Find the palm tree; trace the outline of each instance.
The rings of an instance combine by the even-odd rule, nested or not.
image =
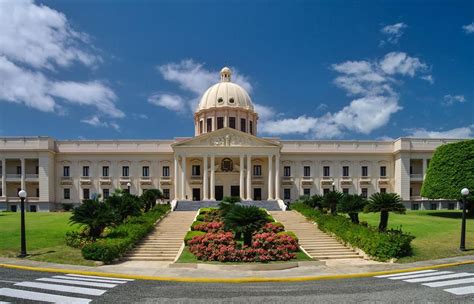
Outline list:
[[[242,233],[244,240],[244,245],[251,246],[252,236],[253,232],[259,230],[267,221],[267,216],[266,212],[259,208],[255,206],[249,206],[235,205],[226,215],[224,218],[224,223],[226,228],[232,230],[236,233]]]
[[[378,227],[380,232],[386,231],[388,224],[389,212],[392,212],[400,214],[405,214],[406,209],[404,205],[401,203],[401,199],[399,195],[395,193],[373,193],[369,199],[367,204],[364,209],[364,212],[380,212],[380,222]]]
[[[344,195],[340,192],[336,191],[330,191],[324,195],[322,202],[324,207],[329,208],[331,212],[332,216],[337,214],[337,205],[342,199]]]
[[[222,217],[225,217],[226,215],[236,204],[241,202],[241,201],[240,197],[232,196],[225,196],[219,204],[219,209]]]
[[[343,213],[347,213],[351,219],[352,223],[358,224],[359,220],[358,213],[363,211],[364,208],[367,203],[367,200],[361,196],[356,194],[346,194],[348,195],[344,195],[341,201],[338,205],[337,208],[339,212]]]
[[[160,199],[163,197],[162,192],[158,189],[148,189],[144,191],[140,197],[140,199],[142,202],[144,206],[144,211],[146,212],[155,207],[156,203],[156,200]]]
[[[81,205],[73,209],[72,214],[70,218],[70,223],[74,224],[78,224],[82,226],[87,226],[89,229],[89,236],[95,238],[99,237],[105,228],[113,223],[115,219],[115,216],[113,211],[108,204],[100,202],[100,196],[96,196],[94,199],[84,200]]]

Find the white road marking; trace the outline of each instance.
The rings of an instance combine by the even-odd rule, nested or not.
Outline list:
[[[67,276],[79,277],[90,278],[108,279],[124,281],[136,281],[133,279],[118,278],[112,277],[97,276],[83,275],[71,274],[67,274]]]
[[[435,272],[437,270],[424,270],[420,271],[406,272],[402,273],[392,274],[376,276],[374,277],[378,278],[386,278],[398,276],[414,274],[418,274],[431,272]]]
[[[428,273],[412,275],[401,276],[395,277],[391,277],[387,279],[394,280],[402,280],[414,278],[427,277],[437,275],[454,273],[450,271],[440,271],[438,272]]]
[[[44,293],[27,291],[23,290],[7,288],[0,288],[0,295],[14,298],[30,300],[35,301],[39,301],[57,303],[80,304],[86,304],[92,301],[91,299],[63,296]]]
[[[72,280],[86,281],[104,283],[112,283],[121,284],[125,284],[128,282],[124,281],[111,280],[99,279],[95,279],[87,278],[75,277],[63,276],[57,275],[59,276],[53,276],[53,278],[63,279]]]
[[[422,284],[422,285],[430,287],[440,287],[454,285],[463,284],[474,283],[474,278],[466,278],[462,279],[452,280],[438,282],[428,283]]]
[[[471,286],[461,287],[456,288],[444,289],[444,291],[457,295],[461,295],[474,294],[474,285]]]
[[[63,283],[68,284],[79,285],[97,287],[108,288],[112,288],[117,286],[117,284],[102,283],[92,282],[79,281],[71,280],[58,279],[50,278],[39,278],[38,281],[43,281],[57,283]]]
[[[53,284],[46,283],[30,282],[21,282],[14,285],[17,286],[36,288],[50,290],[65,292],[97,296],[104,294],[107,290],[91,288],[88,288],[72,286]]]
[[[425,282],[438,281],[448,279],[461,278],[463,277],[474,276],[474,273],[456,273],[447,275],[437,276],[439,275],[431,277],[419,278],[404,280],[405,282],[414,283]]]

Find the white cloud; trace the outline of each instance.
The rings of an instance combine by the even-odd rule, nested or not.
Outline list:
[[[432,75],[427,75],[425,76],[421,76],[420,78],[426,81],[431,84],[434,84],[434,77],[433,79]]]
[[[423,128],[415,129],[408,129],[409,133],[408,137],[427,138],[452,138],[457,139],[466,138],[470,138],[474,137],[474,125],[470,125],[470,126],[451,129],[452,130],[440,131],[429,131]]]
[[[270,107],[263,105],[254,103],[254,111],[258,113],[260,121],[268,120],[276,116],[277,115],[274,109]]]
[[[405,28],[407,28],[406,24],[402,22],[394,24],[385,26],[379,31],[386,36],[386,41],[384,40],[381,41],[381,45],[386,44],[384,43],[388,42],[392,44],[397,44],[399,40],[404,33]]]
[[[462,27],[466,34],[470,34],[474,33],[474,22],[473,22],[470,24],[465,25]]]
[[[0,2],[0,78],[0,101],[4,101],[22,104],[41,111],[61,114],[66,112],[65,104],[95,107],[101,114],[116,118],[125,116],[123,112],[116,107],[117,97],[112,89],[102,82],[95,80],[84,82],[59,80],[49,77],[45,72],[52,72],[57,73],[57,69],[67,67],[74,63],[78,63],[90,68],[101,61],[101,57],[89,51],[93,49],[86,34],[73,30],[64,14],[43,5],[37,5],[30,0]]]
[[[90,116],[92,117],[82,119],[81,122],[95,127],[109,127],[114,129],[117,131],[121,130],[120,129],[120,127],[117,123],[113,122],[107,122],[101,121],[99,116],[97,115]]]
[[[447,106],[450,106],[457,102],[462,103],[466,102],[467,101],[464,95],[452,95],[448,94],[443,97],[443,104]]]
[[[308,117],[304,116],[301,116],[297,118],[288,118],[275,121],[270,120],[270,121],[261,122],[259,127],[261,132],[272,135],[281,135],[298,133],[301,134],[305,134],[309,132],[314,128],[317,123],[317,118]]]
[[[427,68],[426,64],[422,63],[418,58],[408,56],[405,52],[391,52],[386,54],[384,58],[380,63],[381,69],[387,74],[392,75],[397,73],[403,75],[408,75],[412,77],[414,76],[416,72],[426,70]]]
[[[148,98],[148,101],[153,104],[159,106],[161,106],[169,110],[181,113],[183,113],[187,111],[187,106],[186,102],[181,96],[177,95],[162,93],[155,93]]]

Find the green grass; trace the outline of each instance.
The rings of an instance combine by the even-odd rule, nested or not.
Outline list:
[[[467,219],[466,244],[467,251],[463,252],[459,251],[461,220],[461,211],[455,211],[437,210],[435,211],[409,211],[404,215],[390,213],[389,220],[389,228],[397,228],[401,227],[404,232],[410,233],[416,237],[412,242],[413,252],[412,256],[402,258],[398,261],[402,263],[424,260],[434,259],[464,255],[470,255],[474,254],[474,219]],[[378,226],[379,220],[379,214],[373,213],[365,214],[361,213],[359,216],[361,221],[367,221],[369,225]]]
[[[68,247],[65,243],[65,232],[77,229],[77,226],[70,226],[69,223],[70,212],[58,213],[57,212],[33,213],[28,212],[26,215],[26,236],[28,259],[34,260],[66,264],[72,264],[93,266],[95,262],[84,260],[79,249]],[[20,248],[20,213],[2,212],[0,215],[0,231],[1,235],[0,250],[0,256],[7,257],[15,257],[19,254]]]

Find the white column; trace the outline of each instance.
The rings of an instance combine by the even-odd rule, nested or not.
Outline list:
[[[215,200],[215,157],[213,154],[211,157],[211,168],[210,185],[210,200]]]
[[[280,199],[280,175],[279,171],[280,167],[280,158],[278,153],[276,156],[275,154],[275,198],[276,200]]]
[[[2,192],[2,196],[5,197],[7,196],[6,189],[6,160],[4,157],[2,160]]]
[[[274,180],[273,171],[273,167],[272,169],[273,161],[273,155],[269,155],[268,158],[268,200],[273,200],[273,178]]]
[[[422,168],[423,180],[425,179],[427,168],[427,159],[423,158],[422,161]]]
[[[204,156],[203,167],[203,200],[207,200],[209,199],[208,194],[208,156],[206,155]]]
[[[179,179],[178,177],[179,173],[178,168],[179,166],[178,157],[179,156],[175,155],[174,160],[174,199],[177,200],[179,199],[179,182],[178,184]]]
[[[251,174],[252,170],[251,163],[251,155],[247,155],[247,200],[252,200],[251,189],[252,191],[251,184]]]
[[[181,195],[182,199],[186,199],[186,162],[186,157],[184,156],[182,156],[181,163],[182,170],[182,174],[181,179],[182,177],[181,184]]]
[[[239,194],[241,199],[243,200],[245,199],[244,184],[244,156],[242,155],[240,155],[240,174],[239,191],[240,192]]]
[[[21,158],[21,189],[24,190],[25,190],[25,159],[23,158]],[[29,196],[31,196],[34,194],[29,194]]]

